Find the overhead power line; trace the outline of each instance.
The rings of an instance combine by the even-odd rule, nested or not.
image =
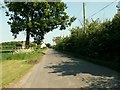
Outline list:
[[[77,20],[80,22],[80,23],[82,27],[84,26],[80,19]]]
[[[118,0],[114,0],[114,1],[100,9],[100,10],[96,12],[87,18],[89,18],[94,16],[103,10],[111,5]]]

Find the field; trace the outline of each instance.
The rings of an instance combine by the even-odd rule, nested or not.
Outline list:
[[[30,70],[30,68],[40,61],[40,58],[45,54],[43,53],[47,50],[45,49],[37,49],[37,50],[27,53],[13,53],[9,52],[8,54],[8,52],[2,53],[2,87],[6,87],[7,86],[11,83],[14,83],[18,80]]]

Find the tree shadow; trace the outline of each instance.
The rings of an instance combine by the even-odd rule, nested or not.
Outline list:
[[[101,87],[105,88],[107,86],[111,85],[111,87],[120,87],[120,74],[107,68],[99,66],[100,65],[96,65],[82,60],[80,60],[74,57],[70,57],[72,56],[61,54],[63,55],[60,55],[63,60],[59,63],[52,65],[47,66],[44,68],[50,69],[49,73],[55,73],[59,75],[57,76],[69,76],[71,75],[76,76],[82,74],[88,74],[99,77],[97,78],[92,77],[86,82],[89,82],[91,87],[95,87],[99,88]],[[64,61],[64,57],[65,58],[66,58],[70,59],[68,61]],[[56,54],[58,54],[57,52]]]
[[[50,68],[54,71],[48,73],[59,73],[63,76],[68,75],[76,75],[82,73],[89,73],[96,76],[119,76],[120,74],[116,72],[112,71],[115,73],[112,73],[110,69],[103,67],[101,67],[97,65],[95,65],[91,63],[85,61],[79,60],[81,61],[75,60],[73,62],[72,58],[71,61],[64,62],[64,61],[61,62],[55,65],[52,65],[51,67],[51,65],[44,68]]]

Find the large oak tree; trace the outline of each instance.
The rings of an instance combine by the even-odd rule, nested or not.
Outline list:
[[[9,16],[9,20],[8,23],[11,27],[11,32],[12,32],[14,37],[16,38],[20,31],[26,31],[26,45],[28,48],[30,40],[30,36],[34,38],[34,40],[36,43],[40,43],[43,38],[44,40],[44,35],[50,31],[51,31],[59,27],[60,30],[66,29],[67,27],[71,25],[71,23],[76,19],[73,17],[70,18],[66,12],[65,11],[67,8],[66,4],[63,2],[8,2],[10,3],[6,3],[7,8],[8,6],[8,11],[6,12],[6,16]]]

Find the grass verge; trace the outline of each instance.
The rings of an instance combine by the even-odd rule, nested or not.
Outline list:
[[[7,56],[8,55],[2,56],[4,59],[2,59],[2,87],[6,87],[7,86],[11,83],[15,83],[17,81],[30,70],[30,67],[31,69],[34,65],[35,64],[40,61],[40,58],[45,54],[43,53],[47,50],[45,49],[39,49],[41,50],[37,50],[37,51],[26,54],[10,54]],[[12,58],[9,58],[10,57]]]

